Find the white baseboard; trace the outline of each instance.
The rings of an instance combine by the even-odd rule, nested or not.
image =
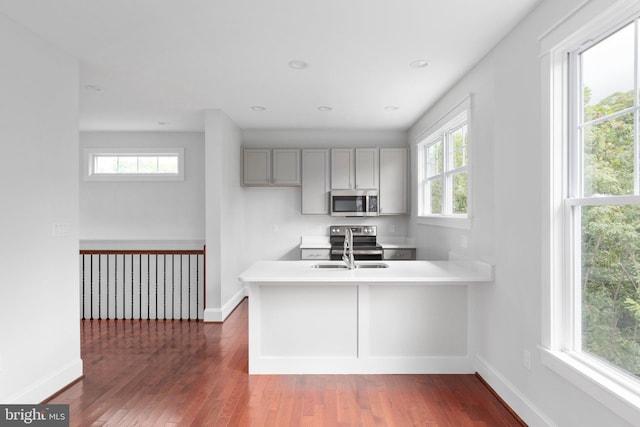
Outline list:
[[[204,322],[223,322],[229,315],[248,294],[248,289],[245,287],[243,287],[234,295],[220,308],[206,308],[204,312]]]
[[[61,390],[84,375],[83,374],[83,364],[82,359],[78,359],[57,371],[9,397],[6,402],[8,404],[38,404]]]
[[[517,415],[529,425],[534,426],[543,426],[556,427],[556,425],[552,420],[548,419],[544,413],[524,395],[510,382],[484,359],[480,356],[476,354],[477,372],[515,412]]]

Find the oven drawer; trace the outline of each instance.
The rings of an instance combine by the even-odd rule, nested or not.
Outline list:
[[[415,249],[409,248],[405,248],[403,249],[384,249],[384,258],[382,259],[389,260],[416,260]]]
[[[312,248],[308,249],[301,249],[301,260],[330,260],[330,248]]]

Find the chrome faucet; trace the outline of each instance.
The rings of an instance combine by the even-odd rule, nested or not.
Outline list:
[[[353,232],[349,226],[346,229],[342,259],[346,264],[349,269],[355,269],[355,263],[353,251]]]

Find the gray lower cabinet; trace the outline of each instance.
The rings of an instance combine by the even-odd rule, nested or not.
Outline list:
[[[301,260],[330,260],[330,248],[305,248],[301,250]]]
[[[384,253],[383,258],[386,260],[416,260],[416,253],[415,249],[411,248],[395,248],[393,249],[384,249]]]

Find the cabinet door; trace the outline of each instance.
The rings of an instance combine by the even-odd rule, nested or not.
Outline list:
[[[329,214],[329,149],[302,149],[302,214]]]
[[[374,189],[378,189],[379,185],[379,173],[378,152],[378,148],[359,148],[355,150],[355,188],[359,190]]]
[[[323,249],[301,249],[301,260],[330,260],[330,249],[326,249],[322,248]]]
[[[273,149],[273,176],[272,185],[299,186],[301,183],[300,168],[300,149]]]
[[[379,201],[379,213],[382,215],[398,215],[407,213],[407,194],[408,186],[407,149],[380,149],[380,178]]]
[[[353,189],[355,181],[354,166],[355,168],[354,155],[354,150],[350,148],[340,148],[336,149],[331,149],[331,189]]]
[[[415,260],[416,258],[415,253],[415,249],[405,248],[398,249],[384,249],[384,253],[383,258],[385,260]]]
[[[270,149],[244,149],[243,156],[243,183],[246,185],[269,185],[271,176],[271,164]]]

